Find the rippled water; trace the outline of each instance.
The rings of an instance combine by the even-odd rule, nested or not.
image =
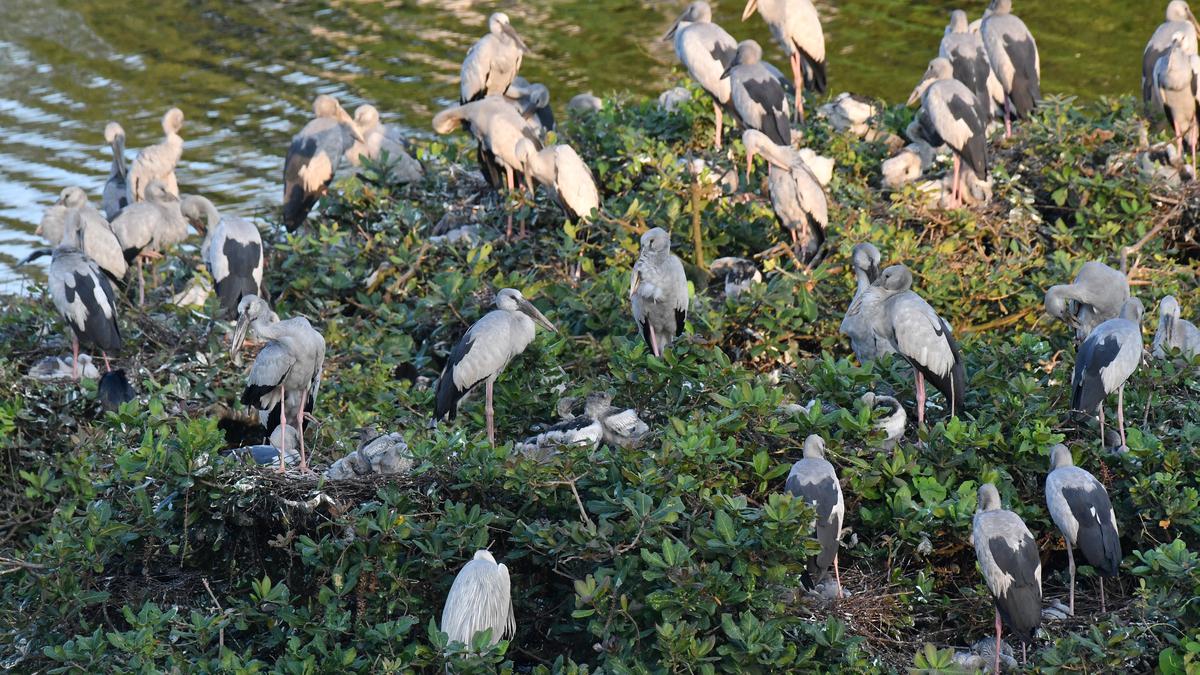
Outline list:
[[[102,132],[106,121],[117,120],[126,128],[130,152],[161,139],[160,116],[171,105],[186,112],[184,156],[178,172],[181,190],[208,195],[220,208],[251,217],[278,207],[283,155],[290,136],[304,123],[316,93],[335,93],[348,109],[366,100],[377,104],[388,120],[425,135],[432,114],[456,98],[458,65],[472,42],[484,32],[488,13],[504,10],[532,49],[521,74],[549,85],[556,107],[582,91],[656,94],[680,77],[670,45],[659,40],[685,2],[597,0],[548,0],[503,4],[478,4],[463,0],[334,0],[330,2],[242,0],[166,2],[159,0],[0,0],[0,263],[0,292],[21,292],[42,268],[15,270],[13,264],[39,245],[33,233],[44,209],[65,185],[83,186],[97,203],[111,160]],[[1017,0],[1017,10],[1037,36],[1042,56],[1044,91],[1093,96],[1136,91],[1143,42],[1161,19],[1165,3],[1112,0]],[[897,0],[822,0],[832,92],[847,90],[897,100],[905,97],[935,51],[952,3]],[[787,67],[759,17],[740,23],[741,2],[713,2],[717,20],[737,38],[754,37],[764,44],[768,59]]]

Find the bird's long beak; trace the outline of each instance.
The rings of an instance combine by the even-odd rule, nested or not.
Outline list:
[[[531,97],[528,100],[528,101],[522,110],[522,117],[528,118],[537,110],[538,106],[537,102]]]
[[[366,143],[354,119],[344,109],[339,106],[337,116],[340,122],[349,129],[355,140],[361,143]]]
[[[742,17],[742,21],[745,21],[753,15],[757,8],[758,0],[748,0],[743,12]]]
[[[519,310],[526,314],[537,323],[550,330],[556,333],[558,332],[557,328],[532,304],[528,300],[520,299],[518,306]]]
[[[736,57],[733,62],[731,62],[730,66],[723,71],[720,79],[727,79],[730,75],[731,71],[738,65],[739,65]]]
[[[529,49],[514,29],[510,24],[504,23],[501,29],[504,34],[511,38],[522,52],[529,53]]]
[[[663,41],[667,41],[672,39],[675,35],[677,31],[682,20],[682,16],[673,23],[671,27],[666,33],[663,38]]]
[[[235,365],[241,366],[240,350],[243,345],[250,326],[249,312],[245,312],[240,315],[233,334],[231,344],[230,351],[231,357]]]
[[[919,102],[923,94],[934,81],[932,78],[928,78],[922,80],[912,92],[907,100],[906,105],[913,105],[918,102]]]
[[[1189,7],[1187,13],[1189,22],[1194,26],[1198,33],[1200,33],[1200,21],[1199,23]]]
[[[873,283],[879,278],[880,274],[880,270],[878,264],[872,261],[870,265],[866,271],[867,276],[871,283]]]

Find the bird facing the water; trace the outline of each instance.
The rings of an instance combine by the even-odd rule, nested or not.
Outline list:
[[[283,221],[288,231],[295,231],[302,224],[320,196],[325,193],[347,151],[355,142],[364,140],[350,116],[333,96],[321,94],[313,102],[314,117],[293,137],[286,155],[284,168]]]
[[[689,305],[687,278],[681,260],[670,251],[670,235],[662,228],[653,228],[642,235],[640,255],[631,272],[630,298],[633,315],[640,333],[656,357],[661,357],[664,351],[684,328]]]
[[[179,134],[184,122],[183,112],[178,108],[172,108],[163,115],[162,122],[164,140],[160,143],[143,148],[136,156],[129,170],[128,181],[131,202],[138,202],[145,199],[145,191],[152,181],[161,181],[168,192],[178,198],[179,190],[175,174],[175,168],[182,154],[183,140]]]
[[[128,181],[128,171],[124,155],[125,149],[125,133],[121,125],[115,122],[109,122],[105,127],[104,136],[112,151],[112,163],[109,176],[106,182],[102,195],[102,206],[107,220],[111,222],[130,201],[130,197]]]
[[[1040,60],[1035,39],[1021,19],[1011,13],[1012,0],[992,0],[989,8],[991,13],[983,19],[980,31],[991,66],[1005,94],[1004,111],[1006,137],[1011,136],[1011,122],[1012,118],[1023,119],[1030,115],[1040,100]]]
[[[434,423],[447,418],[453,420],[457,415],[459,403],[466,394],[481,382],[485,384],[485,413],[489,443],[495,444],[493,397],[494,382],[512,359],[520,355],[535,338],[537,324],[557,333],[555,326],[516,289],[506,288],[496,294],[495,303],[496,309],[486,314],[472,325],[452,349],[437,385],[435,403]]]
[[[824,94],[826,87],[825,41],[819,15],[811,0],[748,0],[742,15],[742,21],[747,20],[756,10],[768,25],[774,37],[789,58],[796,87],[795,96],[795,107],[802,123],[804,119],[804,108],[802,94],[805,88]]]

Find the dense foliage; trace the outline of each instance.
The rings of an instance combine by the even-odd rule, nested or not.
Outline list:
[[[125,303],[121,322],[128,345],[121,359],[141,396],[115,413],[100,413],[94,385],[40,384],[22,375],[38,357],[70,349],[48,297],[10,298],[0,323],[0,499],[0,652],[7,667],[48,672],[187,670],[328,672],[532,670],[536,672],[883,672],[950,669],[950,651],[989,634],[993,613],[968,540],[977,485],[991,480],[1039,538],[1047,598],[1066,597],[1066,555],[1041,496],[1050,445],[1061,440],[1109,487],[1123,532],[1123,577],[1109,588],[1109,614],[1099,615],[1094,576],[1082,567],[1076,618],[1045,624],[1029,666],[1042,671],[1200,671],[1200,407],[1194,367],[1174,361],[1147,361],[1127,387],[1128,453],[1102,450],[1096,429],[1066,416],[1074,346],[1064,326],[1040,316],[1043,288],[1068,280],[1086,259],[1122,263],[1122,251],[1161,223],[1163,230],[1127,261],[1152,333],[1158,297],[1175,292],[1189,317],[1199,310],[1191,232],[1199,201],[1194,193],[1140,182],[1131,156],[1139,122],[1133,102],[1050,100],[1013,141],[995,143],[995,200],[977,211],[930,211],[914,187],[888,195],[877,188],[885,146],[837,134],[817,119],[804,142],[835,159],[829,256],[811,271],[776,250],[760,258],[766,279],[734,302],[709,285],[703,263],[721,255],[754,256],[785,240],[763,198],[722,195],[715,174],[743,165],[712,151],[708,104],[698,96],[690,107],[668,114],[645,102],[611,100],[602,111],[569,118],[559,133],[590,163],[604,189],[605,215],[593,223],[572,228],[551,203],[513,198],[532,235],[524,241],[502,240],[503,210],[467,170],[474,149],[458,142],[419,145],[428,176],[421,184],[392,187],[385,166],[343,181],[302,233],[269,232],[267,286],[281,315],[306,314],[322,329],[329,347],[313,442],[319,465],[351,451],[364,424],[404,432],[418,461],[412,476],[333,483],[243,467],[218,456],[228,443],[217,422],[235,404],[245,372],[228,359],[228,324],[166,303],[198,262],[189,250],[164,265],[145,311]],[[836,330],[853,288],[847,253],[865,239],[915,271],[916,287],[954,326],[968,361],[968,411],[957,419],[934,407],[930,426],[885,452],[858,397],[867,391],[893,392],[911,406],[912,378],[899,360],[858,366]],[[480,403],[467,404],[456,425],[427,430],[434,380],[453,343],[488,306],[491,291],[518,287],[559,326],[560,335],[542,334],[496,383],[499,447],[486,444]],[[781,493],[785,475],[809,432],[824,435],[848,500],[841,576],[851,595],[832,604],[807,597],[798,584],[806,552],[814,550],[807,507]],[[667,227],[696,287],[689,333],[660,361],[636,338],[628,307],[628,275],[642,230]],[[637,407],[656,432],[640,449],[569,450],[545,465],[511,454],[509,442],[554,416],[556,398],[597,389],[611,390],[618,404]],[[518,631],[497,647],[448,647],[436,624],[454,573],[482,546],[511,568]],[[433,231],[468,223],[483,224],[484,239],[453,247],[428,243]],[[780,404],[820,399],[827,413],[785,415]],[[898,133],[911,113],[894,107],[879,120]]]

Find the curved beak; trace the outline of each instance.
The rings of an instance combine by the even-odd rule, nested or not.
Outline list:
[[[527,300],[521,299],[518,304],[519,310],[527,315],[537,323],[546,328],[556,333],[558,332],[557,328],[532,304]]]
[[[743,12],[742,17],[742,21],[745,21],[754,14],[755,11],[757,10],[758,0],[748,0]]]
[[[921,81],[914,89],[905,103],[910,106],[919,102],[924,93],[934,81],[932,78],[926,78]]]
[[[1195,27],[1198,33],[1200,33],[1200,24],[1192,12],[1189,7],[1187,10],[1187,14],[1189,22]]]
[[[511,38],[522,52],[529,53],[529,49],[514,29],[510,24],[504,23],[501,29],[504,34]]]
[[[671,27],[666,33],[662,39],[663,41],[667,41],[672,39],[675,35],[677,31],[682,20],[682,16],[673,23]]]
[[[365,140],[361,134],[354,119],[342,108],[339,106],[337,116],[339,120],[350,132],[356,141],[361,143],[365,143]]]
[[[232,337],[230,350],[231,358],[235,365],[241,366],[240,350],[243,345],[250,326],[249,312],[243,312],[239,317]]]
[[[873,283],[879,278],[880,274],[880,270],[878,265],[876,262],[872,261],[866,272],[868,279]]]
[[[736,57],[732,63],[722,72],[720,79],[724,80],[728,78],[732,70],[738,65],[738,60],[737,62]]]

